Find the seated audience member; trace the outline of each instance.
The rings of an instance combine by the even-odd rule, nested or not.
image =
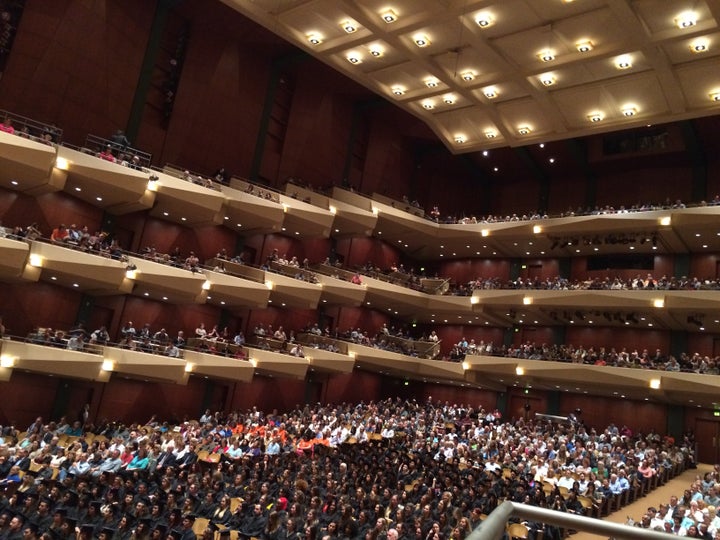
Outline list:
[[[52,231],[50,238],[51,242],[58,244],[62,244],[68,241],[69,236],[69,232],[64,224],[60,224],[59,226]]]
[[[113,153],[112,149],[110,145],[108,145],[99,153],[97,157],[110,162],[115,163],[116,159]]]
[[[15,128],[14,130],[12,119],[8,117],[6,117],[0,125],[0,131],[10,134],[14,134],[15,132]]]

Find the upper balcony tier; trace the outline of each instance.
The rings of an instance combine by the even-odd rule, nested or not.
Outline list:
[[[282,193],[234,178],[227,187],[208,181],[200,183],[184,177],[175,170],[132,169],[65,146],[58,147],[0,132],[0,187],[32,195],[63,190],[111,213],[118,214],[147,210],[156,217],[191,227],[221,224],[240,232],[278,232],[296,238],[321,237],[376,236],[420,260],[443,260],[481,256],[513,258],[629,253],[646,254],[707,252],[719,233],[720,206],[704,205],[577,216],[519,218],[515,217],[489,222],[439,223],[429,218],[419,209],[377,194],[369,197],[339,188],[326,195],[288,183]]]

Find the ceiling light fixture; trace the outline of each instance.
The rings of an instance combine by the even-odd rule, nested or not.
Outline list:
[[[491,14],[484,12],[477,15],[475,19],[476,24],[482,28],[486,28],[492,26],[494,22],[494,19]]]
[[[542,51],[537,55],[540,60],[544,62],[549,62],[554,60],[555,58],[555,52],[551,50],[546,50]]]
[[[720,90],[716,91],[714,91],[709,94],[710,99],[717,102],[720,101]]]
[[[587,115],[588,120],[593,123],[596,123],[601,121],[605,118],[604,117],[603,113],[599,111],[595,111]]]
[[[446,104],[450,105],[454,104],[456,100],[455,96],[451,94],[448,94],[443,97],[443,102]]]
[[[636,115],[637,113],[637,109],[635,106],[631,105],[626,105],[628,106],[623,107],[622,112],[623,115],[627,117],[631,117]]]
[[[382,19],[387,23],[389,24],[395,22],[397,19],[397,15],[392,9],[388,9],[381,13],[381,15]]]
[[[404,87],[400,86],[393,86],[392,89],[392,93],[395,95],[400,96],[404,94],[406,92],[405,91]]]
[[[486,98],[491,99],[493,99],[497,97],[498,93],[497,88],[492,86],[484,89],[483,92]]]
[[[616,58],[615,63],[616,67],[623,70],[628,69],[632,67],[632,63],[630,55],[623,55]]]
[[[454,137],[454,141],[459,144],[462,144],[466,142],[466,138],[465,135],[461,134],[456,134]]]
[[[375,44],[374,44],[369,47],[369,51],[371,55],[375,57],[379,57],[383,55],[384,51],[383,47],[379,45]]]
[[[556,80],[556,78],[551,74],[544,74],[539,77],[539,78],[541,82],[544,86],[551,86],[555,84]]]
[[[349,52],[346,58],[349,62],[353,64],[358,64],[362,63],[362,57],[356,52]]]
[[[707,39],[697,39],[691,43],[690,48],[693,52],[698,53],[706,52],[709,47],[709,43]]]
[[[463,80],[467,82],[471,81],[475,78],[475,74],[471,71],[467,71],[463,73],[462,72],[461,76]]]
[[[691,27],[696,25],[697,21],[697,14],[691,11],[687,11],[678,15],[674,20],[677,27],[682,29]]]
[[[586,41],[581,41],[576,43],[576,47],[579,52],[583,53],[591,51],[594,47],[593,43],[588,40],[584,40]]]
[[[432,101],[428,100],[427,100],[422,103],[423,108],[427,109],[425,110],[430,110],[434,109],[434,104]]]
[[[493,130],[486,130],[484,133],[487,139],[493,139],[497,137],[497,132]]]
[[[306,37],[311,44],[316,45],[321,44],[322,42],[322,38],[320,34],[313,32],[312,33],[308,33]]]
[[[346,33],[353,33],[357,31],[357,26],[353,21],[349,20],[346,20],[341,23],[341,25],[343,29]]]
[[[531,132],[531,128],[528,126],[520,126],[518,129],[518,133],[521,135],[527,135]]]
[[[430,45],[430,41],[426,34],[416,34],[413,38],[414,41],[417,46],[422,48],[427,46]]]

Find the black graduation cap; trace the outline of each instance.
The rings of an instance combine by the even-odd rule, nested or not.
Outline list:
[[[92,500],[94,501],[90,501],[89,506],[95,508],[95,510],[99,512],[103,504],[103,501],[97,500]]]
[[[104,534],[107,540],[108,540],[112,539],[115,535],[116,533],[116,529],[109,527],[104,527],[98,532],[98,536],[99,538],[100,534]]]
[[[66,517],[67,515],[67,509],[62,507],[60,508],[55,509],[54,514],[57,514],[63,516],[61,517]]]
[[[81,533],[85,533],[88,537],[92,538],[94,534],[95,526],[92,524],[82,524],[80,527]]]
[[[179,531],[179,530],[173,529],[168,532],[168,537],[172,537],[173,540],[181,540],[183,532]]]
[[[195,514],[189,513],[187,513],[182,516],[184,521],[184,519],[188,519],[189,521],[193,522],[196,520],[197,516]]]
[[[64,521],[68,524],[69,528],[74,529],[77,525],[77,519],[74,517],[66,517]]]
[[[167,523],[163,522],[159,522],[155,525],[154,530],[159,530],[161,534],[162,537],[165,538],[167,531],[168,526]]]

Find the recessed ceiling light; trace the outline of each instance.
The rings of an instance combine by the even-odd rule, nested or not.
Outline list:
[[[576,42],[576,47],[579,52],[588,52],[592,50],[594,46],[592,42],[588,40],[584,40],[586,41],[581,41],[577,43]]]
[[[487,139],[493,139],[497,137],[497,132],[493,130],[486,130],[484,133]]]
[[[184,217],[181,217],[182,222],[183,221],[184,221],[188,220]]]
[[[622,110],[622,114],[627,117],[631,117],[636,115],[637,113],[637,109],[635,106],[629,105],[630,106],[625,106]]]
[[[720,101],[720,91],[714,91],[709,94],[710,99],[717,102],[718,101]]]
[[[349,33],[353,33],[357,31],[357,24],[350,20],[346,20],[341,23],[342,28],[345,32]]]
[[[167,296],[163,296],[162,298],[165,302],[166,300],[167,302],[168,298]]]
[[[674,20],[677,27],[682,29],[691,27],[697,24],[697,14],[691,11],[687,11],[678,15]]]
[[[241,227],[242,225],[239,223],[236,224],[237,227]]]
[[[51,280],[56,281],[57,279],[57,277],[56,276],[52,276],[51,279]]]
[[[434,88],[438,86],[439,82],[438,79],[434,78],[429,78],[425,80],[425,82],[426,86],[430,88]]]
[[[549,158],[549,163],[553,164],[555,161],[555,159],[553,158]]]
[[[167,217],[168,215],[169,217],[169,213],[167,212],[163,212],[163,215]]]
[[[632,68],[632,58],[628,55],[623,55],[615,58],[615,64],[617,68],[622,70]]]
[[[690,48],[693,52],[698,53],[706,52],[709,47],[709,42],[706,38],[702,38],[694,41],[690,44]]]
[[[384,51],[383,47],[377,44],[374,44],[369,47],[369,51],[371,55],[375,57],[379,57],[383,55]]]
[[[544,86],[551,86],[555,84],[556,80],[556,78],[551,74],[544,74],[539,77],[539,78],[541,82]]]
[[[358,64],[362,63],[362,57],[356,52],[351,52],[349,53],[348,53],[346,58],[350,63],[354,64]]]
[[[81,192],[83,190],[79,187],[75,187],[75,191],[77,192]]]
[[[427,109],[425,110],[430,110],[434,109],[434,104],[432,101],[428,100],[427,100],[422,103],[423,108]]]
[[[144,295],[144,296],[148,297],[149,296],[149,292],[145,292]]]
[[[531,128],[528,126],[520,126],[518,129],[518,133],[521,135],[527,135],[531,132]]]
[[[603,113],[599,111],[595,111],[587,115],[588,120],[593,123],[596,123],[602,121],[604,117]]]
[[[414,41],[417,46],[423,48],[421,47],[426,47],[430,45],[430,41],[427,35],[423,34],[416,34],[413,38]]]
[[[555,52],[551,50],[547,49],[540,52],[537,55],[540,60],[544,62],[549,62],[554,60],[555,58]]]
[[[318,44],[322,43],[322,38],[319,33],[313,32],[306,35],[307,38],[310,43],[314,45],[318,45]]]
[[[392,93],[395,95],[400,96],[404,94],[405,93],[405,89],[401,86],[393,86],[392,89]]]
[[[78,288],[79,286],[79,284],[77,283],[73,283],[73,287]]]
[[[395,22],[397,19],[397,14],[391,9],[387,9],[381,13],[381,16],[384,21],[389,24]]]
[[[491,87],[486,87],[483,91],[484,95],[489,99],[493,99],[497,97],[498,93],[497,88],[493,86],[489,86]]]
[[[462,72],[461,76],[463,80],[468,82],[473,80],[475,78],[475,74],[471,71],[467,71],[463,73]]]
[[[443,96],[443,102],[446,104],[451,105],[455,103],[456,99],[454,95],[450,94]]]
[[[494,167],[494,172],[498,172],[499,170],[499,168],[498,167]]]
[[[454,141],[459,144],[462,144],[466,142],[466,138],[464,135],[460,134],[456,134],[454,137]]]
[[[96,198],[97,201],[101,202],[103,199],[102,197],[98,196]]]
[[[494,18],[490,13],[484,12],[477,15],[475,19],[476,24],[482,28],[486,28],[494,24]]]

